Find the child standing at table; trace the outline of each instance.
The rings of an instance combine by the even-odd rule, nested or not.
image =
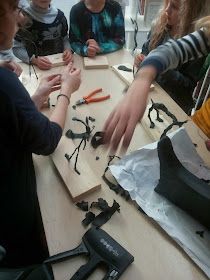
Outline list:
[[[29,7],[25,8],[24,11],[27,15],[31,24],[31,26],[27,28],[22,28],[16,35],[14,44],[13,49],[14,55],[24,62],[33,64],[37,66],[42,70],[46,70],[50,69],[52,65],[50,61],[46,56],[52,54],[63,53],[63,59],[67,64],[73,59],[72,54],[69,42],[68,35],[68,24],[63,12],[51,5],[51,0],[46,1],[38,0],[32,0]]]
[[[142,52],[135,57],[134,64],[137,67],[149,53],[160,45],[165,43],[168,40],[172,38],[178,38],[183,36],[194,30],[194,21],[202,15],[208,14],[209,8],[209,4],[208,0],[201,1],[193,0],[165,0],[161,11],[157,19],[150,30],[147,41],[142,45]],[[194,62],[190,62],[178,68],[179,69],[170,70],[158,76],[156,81],[160,84],[163,89],[167,91],[167,92],[188,115],[193,107],[192,93],[196,84],[199,79],[199,75],[200,69],[205,61],[205,57]]]
[[[122,12],[121,6],[116,1],[110,0],[83,0],[73,6],[70,12],[70,31],[69,36],[71,44],[72,49],[78,54],[83,56],[94,57],[98,54],[114,52],[122,48],[125,42],[125,37],[124,18]]]

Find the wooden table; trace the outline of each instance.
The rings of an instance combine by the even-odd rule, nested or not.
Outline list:
[[[117,195],[106,186],[101,177],[108,161],[107,157],[108,153],[101,147],[95,150],[88,145],[84,154],[95,173],[101,181],[102,187],[100,190],[88,195],[85,200],[91,203],[101,197],[107,200],[110,206],[114,198],[120,205],[120,213],[115,213],[111,219],[102,228],[106,231],[131,253],[135,259],[134,263],[126,270],[120,279],[145,280],[202,280],[207,278],[204,274],[172,239],[152,220],[138,211],[134,203],[125,201],[123,198]],[[85,213],[76,207],[73,203],[50,157],[34,156],[34,161],[37,179],[38,193],[43,221],[50,254],[51,255],[71,249],[77,246],[86,230],[80,222],[84,219]],[[122,93],[125,85],[115,73],[111,69],[85,70],[84,71],[81,58],[75,55],[75,65],[82,68],[82,83],[80,89],[71,97],[71,105],[73,105],[77,99],[95,88],[102,87],[105,93],[111,93],[111,99],[105,102],[94,104],[84,105],[74,110],[69,105],[69,111],[64,132],[71,127],[74,131],[76,124],[71,121],[72,115],[81,118],[85,116],[93,116],[96,120],[96,127],[95,131],[101,130],[104,121],[112,109],[123,95]],[[70,279],[77,269],[87,261],[81,257],[77,257],[70,260],[53,266],[55,279],[59,280]],[[198,146],[198,151],[206,163],[210,166],[210,157],[205,147],[203,139],[207,139],[202,133],[190,120],[185,126],[190,136]],[[171,99],[160,87],[156,85],[155,89],[151,94],[154,101],[163,102],[177,116],[179,120],[184,120],[188,117]],[[152,142],[140,123],[137,127],[128,152]],[[132,63],[132,57],[126,50],[122,50],[115,53],[107,55],[110,65],[126,62]],[[88,278],[92,280],[98,280],[103,278],[104,270],[98,269]],[[55,68],[50,72],[60,72],[61,68]],[[51,104],[56,100],[51,97]],[[46,71],[41,73],[46,76]],[[96,161],[98,155],[100,159]]]

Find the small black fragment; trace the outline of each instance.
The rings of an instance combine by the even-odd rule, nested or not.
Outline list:
[[[117,67],[119,68],[117,69],[128,72],[132,72],[132,69],[129,68],[124,65],[121,65]]]
[[[65,152],[65,157],[67,160],[68,162],[70,160],[70,156],[66,153]]]
[[[96,160],[99,160],[100,159],[97,155],[96,158]]]
[[[107,201],[102,198],[98,198],[98,202],[92,202],[90,208],[94,208],[93,207],[103,211],[108,209],[109,207]]]
[[[50,106],[55,107],[55,105],[53,104]]]
[[[204,238],[204,231],[196,231],[196,234],[200,235],[201,238]]]
[[[89,119],[91,122],[95,122],[95,118],[94,118],[90,116],[89,115]]]
[[[82,201],[75,204],[80,208],[80,209],[84,211],[88,211],[88,202]]]
[[[196,147],[199,146],[195,143],[192,144]]]
[[[120,212],[120,206],[114,199],[113,205],[100,213],[100,214],[96,216],[92,223],[94,226],[99,227],[100,227],[108,221],[116,211]]]
[[[83,227],[84,226],[88,226],[95,218],[95,214],[92,212],[90,211],[85,214],[85,219],[82,220]]]
[[[76,105],[73,105],[72,107],[75,111],[76,109]]]

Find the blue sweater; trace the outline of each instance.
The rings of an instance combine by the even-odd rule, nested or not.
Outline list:
[[[107,0],[104,7],[100,13],[94,13],[87,9],[83,1],[81,1],[72,7],[70,14],[70,31],[69,36],[72,49],[78,54],[85,56],[87,55],[87,48],[86,41],[89,39],[94,39],[98,44],[101,50],[101,53],[109,53],[118,50],[122,48],[125,42],[125,35],[124,20],[121,7],[116,1],[111,0]]]
[[[49,121],[42,113],[38,112],[28,93],[14,73],[6,69],[0,67],[0,155],[0,179],[0,245],[3,245],[7,251],[7,257],[9,260],[14,259],[18,260],[18,255],[22,254],[23,246],[32,235],[36,226],[36,215],[38,207],[38,202],[36,192],[36,181],[32,157],[32,153],[48,155],[54,151],[62,135],[62,128],[55,123]]]

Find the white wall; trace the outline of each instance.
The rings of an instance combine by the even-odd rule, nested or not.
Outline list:
[[[69,24],[69,14],[72,6],[78,2],[80,1],[78,0],[52,0],[53,5],[56,7],[61,9],[64,13],[67,19],[67,20]]]

